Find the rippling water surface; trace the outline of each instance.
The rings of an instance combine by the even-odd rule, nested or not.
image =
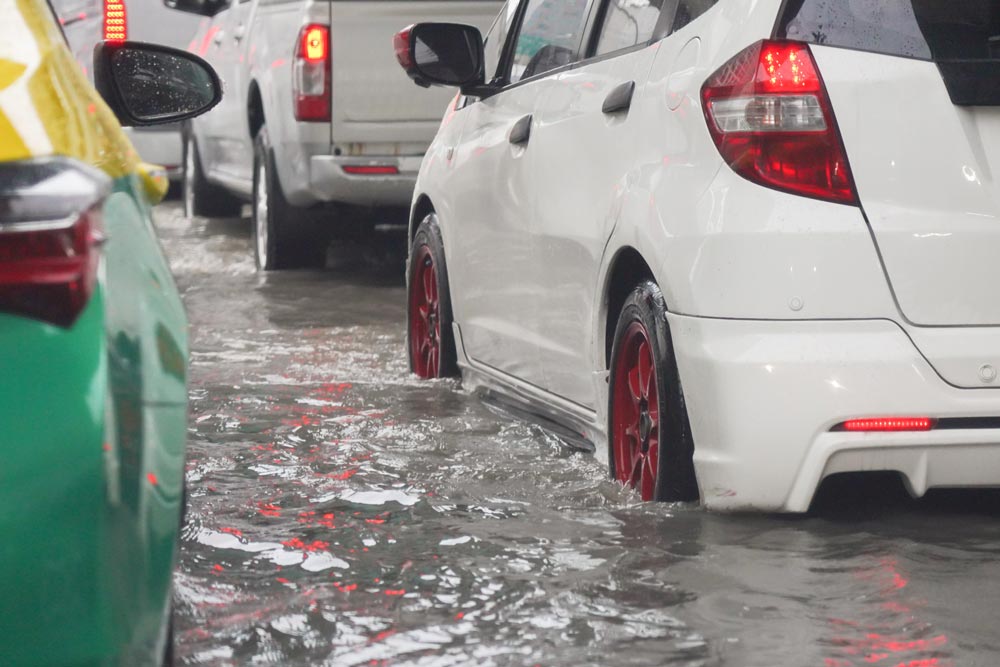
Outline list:
[[[175,586],[179,665],[498,665],[583,666],[654,665],[963,667],[1000,664],[1000,501],[995,493],[938,495],[917,504],[883,489],[888,485],[845,483],[826,489],[819,510],[804,518],[714,515],[692,506],[647,505],[606,479],[604,467],[586,455],[569,452],[542,430],[495,413],[452,381],[420,382],[408,375],[405,359],[401,244],[392,240],[334,251],[326,272],[285,272],[258,278],[253,269],[247,221],[184,221],[176,205],[160,210],[159,227],[188,308],[192,329],[191,402],[187,477],[191,502]]]

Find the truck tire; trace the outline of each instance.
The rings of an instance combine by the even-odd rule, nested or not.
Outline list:
[[[321,268],[325,263],[328,239],[307,211],[295,208],[285,199],[274,164],[274,157],[266,126],[262,126],[255,139],[254,152],[253,207],[252,213],[255,257],[258,270],[268,271],[278,269],[303,268]]]
[[[189,219],[195,215],[211,217],[237,217],[241,215],[242,201],[221,187],[211,183],[205,177],[193,132],[186,125],[183,131],[183,153],[184,167],[182,179],[182,198],[185,216]]]

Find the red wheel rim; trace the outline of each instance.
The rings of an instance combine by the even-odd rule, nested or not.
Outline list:
[[[437,279],[432,255],[429,247],[425,244],[419,247],[412,261],[414,268],[410,284],[409,307],[409,340],[413,370],[421,378],[439,378],[441,349],[440,306]]]
[[[649,333],[641,322],[633,321],[622,336],[613,377],[612,432],[614,467],[616,479],[625,485],[639,490],[644,501],[653,500],[656,486],[659,454],[659,403],[656,373]]]

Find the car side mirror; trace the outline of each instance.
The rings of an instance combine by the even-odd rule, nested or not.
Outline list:
[[[405,28],[394,36],[394,46],[397,59],[410,78],[419,85],[425,87],[432,85],[457,86],[466,94],[482,96],[490,91],[484,81],[484,44],[480,31],[472,26],[448,23],[418,23]]]
[[[227,2],[224,0],[163,0],[164,5],[175,10],[206,16],[213,16],[227,7]]]
[[[124,127],[171,123],[191,118],[204,113],[216,105],[222,98],[222,85],[217,75],[210,65],[200,58],[187,52],[159,45],[125,41],[97,43],[94,53],[94,85]]]

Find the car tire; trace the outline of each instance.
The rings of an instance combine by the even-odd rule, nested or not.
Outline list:
[[[258,270],[267,271],[279,269],[304,268],[321,268],[325,263],[328,240],[309,212],[294,207],[286,200],[275,168],[273,152],[266,127],[261,127],[255,139],[254,150],[253,207],[252,211],[254,252]]]
[[[610,366],[608,424],[609,467],[612,478],[637,490],[644,500],[669,501],[698,500],[698,490],[693,462],[694,444],[667,320],[665,303],[659,287],[651,280],[638,285],[627,298],[620,312],[615,332]]]
[[[205,177],[196,141],[190,127],[186,127],[183,132],[183,154],[184,166],[181,185],[181,193],[185,216],[189,219],[194,216],[221,217],[239,217],[242,211],[242,201],[221,187],[209,182]]]
[[[408,303],[407,312],[407,346],[411,371],[422,378],[428,379],[458,376],[458,371],[449,285],[443,242],[436,215],[432,213],[424,218],[416,231],[409,253],[407,277]]]

